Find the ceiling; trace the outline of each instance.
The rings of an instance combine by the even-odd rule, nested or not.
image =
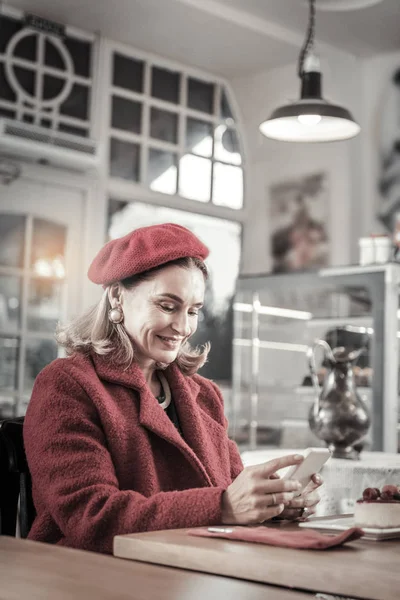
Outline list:
[[[308,8],[303,0],[68,0],[12,0],[8,4],[28,12],[90,31],[101,32],[104,36],[165,57],[231,78],[295,62],[304,38],[308,17]],[[341,12],[317,11],[317,41],[320,46],[330,45],[360,56],[370,56],[378,53],[400,50],[400,0],[384,0],[379,3],[360,10]]]

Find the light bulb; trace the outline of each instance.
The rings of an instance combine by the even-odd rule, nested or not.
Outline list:
[[[321,116],[317,114],[299,114],[297,118],[298,120],[302,125],[311,126],[317,125],[321,120]]]

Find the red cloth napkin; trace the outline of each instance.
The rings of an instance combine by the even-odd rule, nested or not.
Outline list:
[[[300,549],[309,549],[320,550],[339,546],[347,542],[354,541],[365,535],[361,528],[352,527],[338,534],[323,534],[319,532],[311,530],[293,531],[284,531],[272,528],[262,527],[224,526],[212,528],[222,530],[218,532],[210,532],[207,528],[189,529],[187,533],[195,536],[224,538],[237,541],[253,542],[258,543]]]

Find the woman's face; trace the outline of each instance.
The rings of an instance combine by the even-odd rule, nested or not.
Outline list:
[[[196,267],[184,268],[174,265],[165,268],[155,274],[153,279],[141,282],[131,290],[121,289],[120,301],[124,315],[124,326],[135,347],[135,355],[137,362],[143,366],[149,365],[155,362],[170,363],[175,360],[182,345],[197,329],[199,311],[203,305],[205,288],[204,274]]]

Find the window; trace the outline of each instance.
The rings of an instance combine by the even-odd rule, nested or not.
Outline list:
[[[232,312],[234,291],[239,268],[241,245],[241,224],[228,220],[140,202],[129,202],[110,199],[108,219],[108,239],[114,239],[122,236],[137,228],[158,223],[171,222],[177,223],[188,228],[204,242],[210,250],[210,254],[206,261],[209,273],[206,289],[206,303],[199,317],[198,330],[190,341],[194,346],[211,341],[210,359],[201,370],[201,375],[222,381],[231,380],[232,350]]]
[[[112,50],[112,71],[110,85],[109,155],[110,175],[147,186],[153,191],[169,195],[176,195],[203,203],[209,203],[237,210],[243,209],[243,154],[234,114],[224,85],[217,81],[204,80],[183,70],[173,70],[149,60]]]
[[[90,135],[91,115],[92,59],[92,36],[70,31],[66,26],[64,38],[26,27],[22,19],[10,15],[16,13],[7,11],[7,7],[0,7],[0,115],[35,125],[86,137]]]
[[[65,270],[64,263],[66,239],[66,228],[56,223],[28,215],[1,213],[0,218],[0,418],[24,414],[26,405],[29,399],[35,377],[43,367],[57,357],[58,353],[57,345],[54,339],[54,332],[57,322],[62,318],[65,301]]]

